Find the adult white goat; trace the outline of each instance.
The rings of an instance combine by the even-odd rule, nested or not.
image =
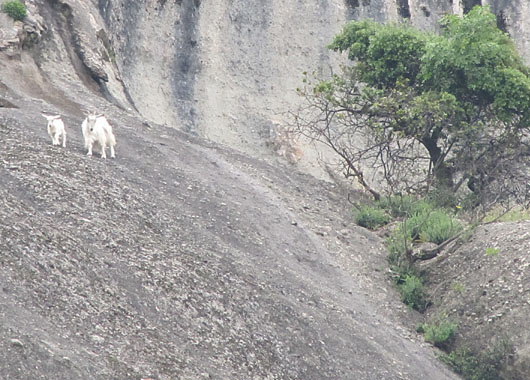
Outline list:
[[[46,118],[48,122],[47,125],[47,129],[48,133],[52,140],[53,146],[60,145],[60,137],[62,137],[62,146],[66,148],[66,132],[65,127],[60,115],[48,115],[42,114],[42,116]]]
[[[101,157],[106,159],[106,146],[109,145],[110,149],[111,158],[115,158],[115,152],[114,147],[116,144],[116,140],[112,130],[112,126],[108,122],[106,118],[101,114],[97,115],[93,114],[89,114],[84,120],[82,124],[82,131],[85,142],[85,148],[88,149],[87,155],[91,157],[93,146],[96,143],[101,148]]]

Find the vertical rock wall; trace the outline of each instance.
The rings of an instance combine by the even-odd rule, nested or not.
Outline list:
[[[528,64],[530,64],[530,2],[527,0],[483,0],[484,5],[490,5],[493,12],[497,15],[499,27],[505,27],[505,29],[514,39],[520,53],[525,59]]]
[[[333,63],[330,55],[325,47],[345,22],[346,7],[341,0],[308,1],[256,0],[234,0],[227,3],[218,2],[214,4],[205,2],[201,5],[200,32],[200,42],[202,70],[197,79],[196,101],[199,111],[200,132],[213,139],[227,144],[259,149],[253,142],[267,135],[271,121],[282,121],[286,114],[298,101],[296,89],[301,83],[303,72],[321,68],[328,69]]]
[[[145,1],[99,0],[98,6],[106,22],[116,50],[116,59],[124,81],[137,109],[148,119],[185,129],[231,145],[253,149],[257,146],[251,142],[259,140],[272,120],[278,120],[298,102],[296,87],[300,85],[303,72],[329,66],[332,62],[326,46],[346,21],[349,8],[342,0],[308,1],[255,0],[204,1],[192,0],[170,1],[151,0]]]
[[[190,131],[249,152],[264,149],[263,138],[268,136],[268,129],[272,121],[283,122],[288,111],[296,108],[300,101],[296,93],[304,71],[330,70],[342,57],[327,50],[326,46],[349,19],[372,19],[382,22],[397,22],[404,19],[421,28],[436,29],[440,17],[448,13],[461,13],[476,4],[490,5],[499,18],[499,23],[515,38],[522,55],[530,60],[530,6],[527,0],[253,0],[98,0],[94,0],[106,22],[111,42],[123,81],[136,108],[148,119]]]

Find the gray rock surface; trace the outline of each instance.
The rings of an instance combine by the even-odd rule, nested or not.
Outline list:
[[[248,155],[262,157],[268,152],[263,140],[272,124],[285,122],[284,113],[300,102],[295,94],[302,72],[338,64],[324,47],[347,19],[365,17],[384,21],[402,18],[407,4],[413,22],[426,27],[447,8],[449,2],[427,1],[416,7],[413,3],[377,0],[300,2],[226,1],[27,0],[29,15],[25,23],[14,23],[0,13],[0,348],[0,377],[8,379],[187,379],[456,379],[436,360],[432,351],[412,330],[418,317],[401,305],[385,273],[385,253],[379,238],[352,224],[350,207],[340,189],[284,166],[271,166]],[[86,110],[104,112],[113,125],[118,139],[117,160],[85,157],[79,126]],[[40,111],[62,113],[68,129],[68,148],[51,147]],[[507,29],[515,33],[519,46],[525,47],[526,3],[507,7],[499,1],[491,6],[505,13]],[[239,149],[243,154],[201,139],[196,134]]]
[[[0,109],[0,278],[0,377],[10,379],[139,379],[145,377],[165,379],[456,379],[435,358],[430,348],[403,323],[412,313],[400,304],[385,273],[385,253],[379,238],[352,224],[349,208],[334,186],[283,167],[275,167],[168,128],[148,126],[111,107],[107,113],[118,137],[117,160],[84,156],[78,115],[63,115],[70,133],[67,149],[51,146],[39,110],[40,100],[15,99],[18,108]]]

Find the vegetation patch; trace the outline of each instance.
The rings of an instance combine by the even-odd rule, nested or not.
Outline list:
[[[466,380],[497,380],[505,378],[502,371],[509,366],[514,354],[514,349],[512,344],[507,340],[502,340],[491,349],[480,352],[467,348],[459,348],[447,354],[441,355],[440,359],[451,367],[454,371],[462,376]]]
[[[440,20],[440,33],[416,30],[407,24],[382,24],[367,20],[347,23],[329,46],[332,50],[346,54],[352,63],[329,77],[306,76],[305,86],[297,92],[307,100],[295,116],[293,128],[303,136],[327,145],[343,163],[346,176],[356,179],[377,199],[383,198],[379,190],[384,184],[388,192],[425,196],[433,190],[437,192],[438,205],[453,206],[465,204],[471,208],[486,207],[504,202],[524,203],[527,195],[526,184],[530,182],[530,161],[526,159],[530,150],[525,142],[530,136],[530,73],[509,36],[498,28],[496,17],[488,6],[476,6],[463,16],[447,15]],[[379,169],[374,176],[365,175],[365,170]]]
[[[413,227],[410,232],[411,234],[411,238],[418,239],[425,242],[430,242],[440,244],[455,235],[462,230],[462,226],[460,222],[443,210],[437,209],[439,210],[426,211],[415,215],[409,219]]]
[[[424,200],[419,200],[414,204],[407,204],[407,212],[399,210],[399,213],[404,212],[411,216],[401,218],[401,225],[393,231],[387,240],[387,244],[389,252],[389,260],[391,265],[396,270],[401,271],[408,268],[412,263],[413,259],[411,256],[413,245],[419,242],[428,242],[440,244],[455,236],[463,229],[462,223],[448,211],[444,209],[436,208],[429,202]]]
[[[466,289],[463,283],[459,282],[456,282],[452,284],[452,287],[451,287],[454,292],[461,294],[465,293]]]
[[[17,21],[21,21],[22,20],[26,17],[27,13],[26,6],[18,0],[13,0],[15,1],[9,1],[5,2],[2,6],[2,11],[8,15],[12,18]]]
[[[379,208],[374,207],[370,206],[363,206],[355,215],[355,220],[356,224],[369,229],[373,230],[378,228],[388,223],[391,219],[389,215]]]
[[[399,290],[401,294],[401,298],[403,302],[412,308],[421,312],[425,311],[429,303],[427,299],[422,280],[418,277],[414,275],[407,275],[404,280],[402,284],[399,285]]]
[[[487,249],[486,247],[486,252],[485,252],[487,256],[497,256],[499,254],[500,250],[500,249],[492,247],[488,247]]]
[[[484,223],[499,222],[516,222],[530,220],[530,209],[526,207],[517,207],[506,211],[500,208],[496,208],[490,211],[484,218]]]
[[[430,206],[428,202],[424,200],[419,199],[411,195],[391,195],[393,196],[383,197],[376,202],[377,206],[378,207],[387,211],[392,217],[396,218],[407,217],[412,215],[425,208],[429,208]]]
[[[445,314],[443,314],[437,318],[431,323],[427,323],[422,325],[419,332],[423,332],[425,340],[431,343],[435,346],[442,349],[447,350],[451,345],[456,337],[456,333],[458,326],[457,324],[449,320]]]

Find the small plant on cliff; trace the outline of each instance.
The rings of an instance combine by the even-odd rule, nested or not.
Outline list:
[[[5,2],[2,6],[2,11],[8,15],[12,18],[17,21],[19,21],[23,20],[26,16],[27,15],[26,6],[18,0],[13,0],[15,1],[9,1]]]
[[[403,218],[401,226],[392,231],[387,241],[387,245],[389,252],[389,262],[393,269],[400,273],[408,273],[408,269],[414,260],[410,255],[414,244],[418,242],[428,242],[440,244],[458,234],[463,228],[461,223],[451,215],[451,213],[443,209],[435,208],[428,202],[421,200],[415,206],[410,208],[411,212],[408,216]]]
[[[360,209],[355,215],[355,222],[359,225],[366,228],[373,230],[386,224],[390,221],[390,218],[383,210],[369,206],[365,206]]]
[[[424,334],[425,340],[431,343],[435,346],[439,348],[447,350],[449,348],[455,337],[457,328],[457,324],[449,320],[445,314],[443,314],[431,323],[427,323],[422,325],[422,330]]]
[[[431,243],[440,244],[450,238],[459,232],[462,228],[461,224],[444,210],[438,209],[424,213],[420,213],[409,219],[409,223],[415,227],[415,228],[411,230],[412,236],[410,237],[418,238],[422,241],[433,242]]]
[[[492,256],[494,257],[499,255],[500,249],[493,247],[488,247],[485,252],[487,256]]]
[[[426,296],[421,278],[414,275],[407,275],[403,283],[399,287],[401,295],[402,301],[414,309],[423,312],[427,307],[429,303]]]
[[[396,218],[404,217],[408,217],[412,215],[421,209],[428,207],[427,202],[425,201],[409,195],[394,195],[387,197],[383,197],[377,202],[377,206],[382,209],[386,210],[390,215]]]

